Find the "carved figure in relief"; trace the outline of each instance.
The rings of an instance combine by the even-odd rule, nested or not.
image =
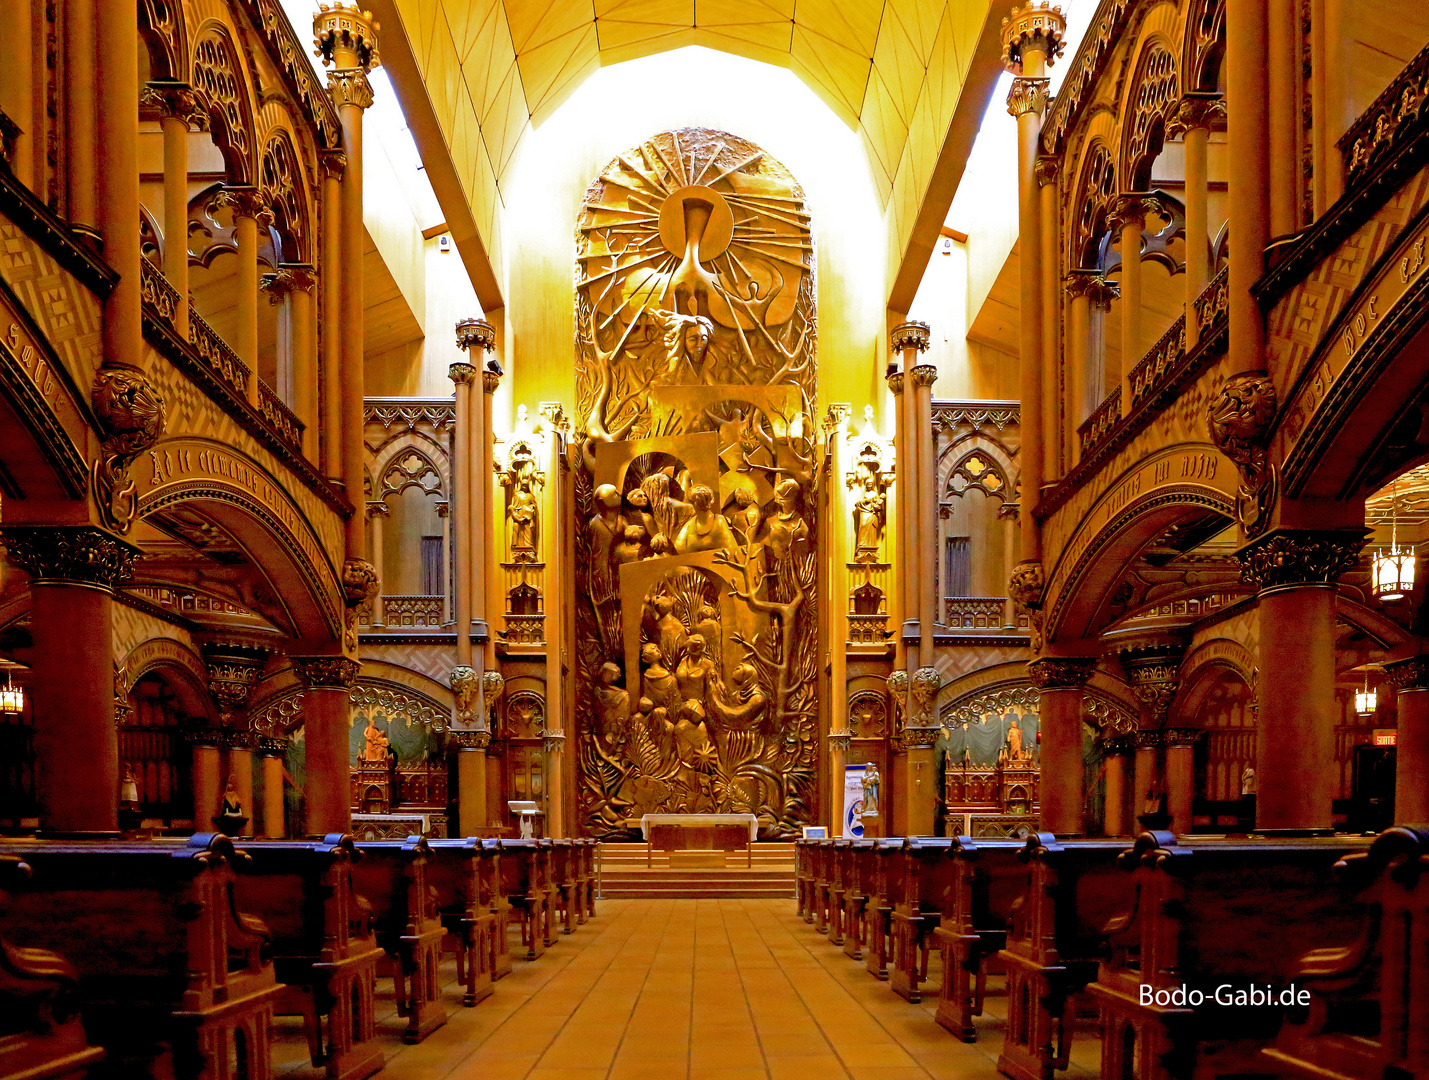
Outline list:
[[[538,468],[530,445],[519,441],[513,448],[508,469],[502,474],[501,483],[507,490],[507,516],[511,523],[510,548],[513,562],[536,561],[539,526],[539,508],[535,489],[544,485],[544,477]]]
[[[613,485],[605,484],[597,487],[594,494],[598,513],[588,522],[591,547],[590,582],[593,600],[598,606],[614,598],[616,590],[611,564],[613,546],[622,532],[622,520],[619,512],[621,501],[619,492]]]
[[[741,543],[748,550],[754,547],[762,515],[761,508],[758,503],[756,493],[747,487],[739,487],[734,494],[734,507],[730,514],[733,528]]]
[[[625,741],[627,724],[629,717],[629,692],[616,684],[622,675],[618,665],[607,662],[601,668],[595,694],[601,736],[610,746],[617,746]]]
[[[641,659],[644,666],[641,691],[642,698],[650,700],[652,707],[650,711],[663,708],[669,713],[677,713],[682,702],[679,686],[675,677],[664,665],[659,647],[651,642],[641,649]]]
[[[664,555],[675,554],[675,538],[686,520],[692,515],[693,509],[689,504],[671,495],[671,477],[668,472],[662,471],[647,476],[641,485],[648,498],[651,510],[658,527],[658,535],[652,537],[651,546],[655,553]]]
[[[367,762],[387,762],[390,750],[389,738],[377,727],[373,718],[369,716],[364,733],[364,745],[362,753],[362,759]]]
[[[614,562],[618,565],[622,565],[638,561],[645,557],[646,552],[645,531],[640,525],[627,525],[624,529],[620,539],[613,551]]]
[[[643,488],[637,487],[630,490],[625,497],[629,509],[625,517],[631,523],[637,522],[642,527],[647,548],[660,531],[660,527],[654,516],[650,511],[650,503],[649,496]]]
[[[674,615],[675,598],[662,592],[650,602],[655,614],[655,626],[659,648],[664,663],[671,668],[675,667],[684,654],[688,633],[684,625],[678,617]]]
[[[685,656],[679,663],[676,674],[680,692],[687,709],[696,713],[700,718],[704,717],[707,703],[719,682],[719,669],[716,661],[705,653],[705,642],[703,636],[697,633],[689,635],[685,645]]]
[[[675,542],[676,553],[684,554],[732,548],[734,543],[728,524],[723,516],[713,511],[714,495],[710,488],[704,485],[697,485],[691,493],[692,515],[681,528]]]
[[[694,630],[703,638],[706,652],[718,661],[723,656],[722,643],[722,635],[718,610],[712,604],[702,603],[699,610],[699,619]]]
[[[704,363],[713,335],[714,323],[704,316],[683,314],[669,311],[658,311],[657,315],[665,326],[664,342],[667,355],[667,376],[673,381],[688,379],[697,383],[705,383]]]
[[[784,560],[798,541],[807,541],[809,534],[808,526],[798,509],[801,495],[799,482],[791,478],[784,478],[775,487],[774,493],[777,510],[767,521],[767,546],[776,562]]]

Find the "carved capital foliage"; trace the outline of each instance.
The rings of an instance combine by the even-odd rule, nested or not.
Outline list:
[[[187,83],[164,81],[151,81],[140,89],[140,112],[143,119],[154,119],[177,118],[191,128],[205,130],[209,129],[209,115],[199,94]]]
[[[365,70],[380,63],[377,45],[377,36],[380,26],[369,11],[360,10],[356,5],[349,7],[338,0],[332,4],[323,3],[313,22],[315,56],[320,56],[326,64],[356,64]]]
[[[216,641],[204,644],[201,649],[208,672],[208,688],[225,722],[245,710],[252,689],[261,678],[267,657],[267,649],[239,642]]]
[[[933,747],[941,736],[941,728],[935,726],[931,727],[924,726],[916,727],[909,726],[904,729],[898,739],[900,747],[905,750],[929,747]]]
[[[1167,728],[1162,731],[1163,745],[1168,749],[1190,749],[1202,734],[1201,729],[1191,728]]]
[[[488,353],[493,351],[496,343],[495,330],[492,324],[484,320],[475,318],[466,318],[457,322],[455,328],[457,347],[465,351],[480,349]]]
[[[846,753],[850,749],[851,741],[851,736],[847,733],[830,733],[827,737],[830,750],[833,752]]]
[[[1131,688],[1133,695],[1141,705],[1155,726],[1159,727],[1166,722],[1178,688],[1175,682],[1154,682],[1134,683]]]
[[[1278,402],[1274,385],[1266,371],[1239,373],[1228,378],[1208,405],[1207,418],[1211,441],[1238,466],[1242,480],[1237,497],[1237,515],[1248,537],[1255,537],[1267,526],[1278,488],[1277,471],[1267,459],[1268,437],[1277,412]]]
[[[909,675],[907,671],[901,670],[894,670],[887,675],[885,680],[890,692],[897,699],[901,699],[907,694],[909,687]]]
[[[348,559],[344,563],[342,575],[342,584],[345,602],[348,607],[355,609],[371,602],[377,594],[380,584],[376,569],[368,560]]]
[[[547,755],[563,751],[566,737],[563,731],[546,729],[542,733],[543,746]]]
[[[1051,66],[1063,50],[1066,25],[1062,11],[1047,0],[1030,0],[1024,6],[1014,8],[1002,22],[1001,35],[1003,46],[1001,59],[1004,67],[1015,75],[1021,75],[1023,68],[1023,54],[1034,50],[1043,53],[1047,65]]]
[[[920,353],[925,352],[930,346],[930,329],[927,323],[919,321],[908,321],[897,326],[892,330],[890,338],[891,346],[894,351],[913,349]]]
[[[295,673],[306,689],[339,689],[350,690],[356,681],[360,665],[358,661],[346,657],[329,655],[325,656],[295,656],[291,658]]]
[[[1153,196],[1145,192],[1120,193],[1113,201],[1107,222],[1109,228],[1117,233],[1130,224],[1144,229],[1146,216],[1161,213],[1161,205]]]
[[[911,678],[911,687],[913,715],[910,719],[910,725],[920,727],[936,726],[935,702],[942,684],[940,675],[936,668],[929,666],[918,668]]]
[[[283,263],[277,271],[265,273],[260,277],[260,288],[269,295],[270,303],[277,304],[294,291],[307,293],[312,291],[317,283],[317,275],[315,270],[310,264],[296,263]]]
[[[289,740],[285,738],[261,735],[256,737],[256,749],[261,755],[282,757],[286,756],[289,748]]]
[[[459,665],[453,668],[449,676],[449,684],[454,694],[456,706],[456,720],[461,723],[472,723],[476,718],[481,682],[475,669],[466,665]]]
[[[1385,674],[1400,692],[1425,690],[1429,690],[1429,654],[1385,664]]]
[[[901,396],[904,388],[905,378],[902,371],[892,371],[887,374],[886,379],[887,384],[891,392],[896,396]]]
[[[1034,165],[1034,174],[1038,187],[1044,187],[1055,182],[1059,174],[1060,168],[1060,159],[1054,155],[1044,155],[1037,156]]]
[[[937,380],[937,367],[932,364],[918,364],[912,368],[909,374],[914,387],[918,389],[930,389]]]
[[[329,93],[335,106],[339,107],[350,105],[363,109],[370,107],[375,99],[375,95],[365,71],[359,67],[327,71]]]
[[[449,365],[449,377],[456,385],[468,385],[474,382],[478,373],[476,367],[468,363],[460,362]]]
[[[127,471],[134,459],[154,446],[165,430],[165,410],[163,397],[143,373],[135,369],[105,366],[96,373],[91,392],[91,399],[101,436],[101,452],[91,467],[91,491],[103,523],[120,534],[127,532],[137,511],[137,486]]]
[[[1133,737],[1135,748],[1139,750],[1160,748],[1164,743],[1164,732],[1159,730],[1149,730],[1143,729],[1137,731]]]
[[[1104,310],[1108,309],[1111,301],[1119,296],[1119,286],[1116,282],[1106,280],[1099,270],[1085,269],[1075,269],[1065,274],[1063,279],[1064,291],[1069,298],[1085,296],[1094,307],[1099,307]]]
[[[1333,586],[1340,575],[1352,565],[1367,537],[1362,528],[1327,530],[1275,530],[1259,538],[1237,552],[1244,581],[1262,591],[1297,586]]]
[[[1045,574],[1040,561],[1022,561],[1015,566],[1009,580],[1009,595],[1020,610],[1028,611],[1040,608],[1045,587]]]
[[[264,192],[255,186],[245,185],[226,185],[215,197],[214,205],[220,207],[230,207],[236,217],[250,217],[261,226],[266,227],[274,223],[274,214]]]
[[[1007,99],[1006,105],[1008,114],[1018,119],[1028,113],[1042,114],[1045,110],[1048,100],[1048,77],[1027,77],[1019,76],[1013,80]]]
[[[1209,128],[1225,122],[1226,110],[1223,98],[1218,94],[1213,93],[1191,92],[1182,97],[1166,124],[1166,135],[1168,139],[1183,138],[1186,132],[1194,128]]]
[[[383,500],[374,500],[366,502],[366,514],[369,519],[376,517],[390,517],[391,509],[389,505]]]
[[[483,389],[486,394],[494,394],[499,387],[503,373],[498,365],[494,370],[489,364],[482,372],[482,381]]]
[[[347,164],[346,153],[339,149],[324,149],[319,151],[319,161],[325,178],[337,180],[341,180],[345,172]]]
[[[1095,658],[1069,658],[1043,657],[1028,663],[1029,680],[1040,690],[1077,689],[1084,687],[1094,671],[1096,663]]]
[[[488,670],[482,673],[481,681],[486,705],[489,708],[493,707],[500,697],[504,688],[504,678],[498,671]]]
[[[114,588],[130,580],[137,550],[109,533],[94,527],[11,526],[3,529],[3,537],[10,561],[21,568],[31,578],[31,583],[54,582],[83,584]]]
[[[459,750],[486,750],[491,744],[491,733],[484,730],[460,730],[452,729],[447,732],[447,741],[449,747]]]

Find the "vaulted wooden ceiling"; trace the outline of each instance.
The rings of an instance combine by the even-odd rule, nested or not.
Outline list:
[[[947,176],[936,176],[950,136],[970,146],[998,70],[998,26],[1011,2],[987,0],[381,0],[373,5],[384,18],[382,50],[446,213],[453,217],[423,136],[441,135],[486,257],[498,277],[502,184],[523,131],[559,105],[597,67],[688,45],[700,45],[788,67],[863,137],[890,226],[890,282],[900,277],[915,226],[932,225],[916,269],[920,274],[952,195]],[[425,130],[410,82],[419,78],[437,131]],[[487,306],[494,281],[477,288]],[[930,190],[941,207],[925,207]],[[394,18],[402,33],[394,42]]]

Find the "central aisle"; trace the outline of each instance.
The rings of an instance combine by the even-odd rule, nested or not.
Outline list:
[[[514,973],[497,983],[493,996],[472,1009],[460,1008],[452,987],[445,996],[452,1011],[448,1024],[416,1047],[385,1046],[390,1059],[382,1080],[743,1080],[747,1078],[891,1080],[998,1080],[994,1061],[1001,1044],[1001,1024],[989,1016],[984,1041],[964,1046],[932,1021],[933,1004],[908,1005],[795,916],[792,899],[773,900],[602,900],[597,918],[561,940],[536,963],[517,961]],[[989,1002],[989,1011],[1002,1016],[1002,998]]]

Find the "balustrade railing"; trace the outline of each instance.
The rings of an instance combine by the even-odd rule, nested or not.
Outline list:
[[[276,392],[259,376],[258,383],[260,413],[278,433],[281,438],[296,452],[301,452],[302,437],[305,426],[293,411],[278,397]]]
[[[390,629],[414,627],[435,628],[442,625],[443,617],[444,599],[443,595],[416,594],[412,595],[383,595],[382,606],[385,626]]]
[[[1141,401],[1160,384],[1167,374],[1185,356],[1185,317],[1183,313],[1129,373],[1128,378],[1133,406]]]
[[[202,317],[190,307],[190,330],[191,342],[199,356],[216,375],[230,386],[246,400],[248,392],[248,380],[252,376],[247,366]]]
[[[1345,186],[1347,190],[1359,183],[1370,169],[1390,151],[1425,136],[1425,122],[1429,117],[1423,107],[1429,95],[1429,45],[1416,55],[1358,119],[1351,124],[1337,144],[1342,153],[1345,170]]]
[[[1084,457],[1110,431],[1121,415],[1121,389],[1118,385],[1078,429],[1079,446]]]
[[[1197,324],[1201,329],[1200,337],[1205,338],[1207,328],[1228,317],[1229,286],[1228,281],[1228,267],[1223,267],[1210,281],[1194,302]]]
[[[141,261],[141,295],[143,302],[150,304],[161,318],[172,326],[179,305],[180,295],[159,269],[146,259]]]
[[[952,630],[981,629],[1002,629],[1005,625],[1006,597],[970,597],[944,596],[944,625]]]

